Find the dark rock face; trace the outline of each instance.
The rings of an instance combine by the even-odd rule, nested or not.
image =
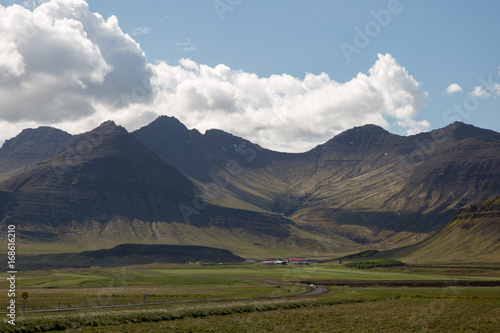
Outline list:
[[[204,134],[188,129],[175,118],[161,117],[132,134],[111,122],[105,123],[93,131],[74,137],[64,132],[48,128],[24,131],[17,137],[8,141],[0,151],[0,160],[7,161],[3,166],[17,174],[0,183],[0,219],[4,224],[12,222],[33,226],[47,238],[57,238],[54,229],[63,230],[74,221],[100,221],[104,223],[117,216],[144,221],[187,222],[178,205],[185,204],[196,211],[190,215],[189,222],[199,227],[214,226],[225,229],[242,229],[250,233],[282,238],[290,236],[290,219],[307,222],[310,227],[323,227],[361,243],[370,243],[357,228],[341,228],[347,224],[374,233],[381,231],[400,231],[427,232],[440,229],[462,206],[500,195],[500,134],[457,122],[439,130],[407,137],[392,134],[374,124],[356,127],[341,134],[305,153],[293,154],[274,152],[220,130],[209,130]],[[212,205],[205,204],[198,188],[216,184],[221,193],[211,201]],[[240,170],[227,182],[219,185],[213,175],[227,170],[231,163]]]
[[[205,175],[207,179],[210,171],[210,166],[205,153],[208,147],[203,139],[203,135],[196,130],[189,130],[180,122],[174,118],[162,116],[147,126],[140,129],[132,133],[147,147],[153,151],[165,161],[180,170],[185,174],[190,176],[199,175]]]
[[[189,130],[174,117],[161,116],[150,124],[132,133],[147,147],[153,151],[165,161],[190,177],[205,182],[213,181],[209,175],[211,171],[225,170],[228,162],[235,161],[239,165],[251,168],[263,167],[274,160],[290,155],[267,150],[242,138],[230,134],[220,130],[208,130],[204,135],[196,130]]]
[[[212,225],[225,229],[240,229],[257,234],[267,234],[274,237],[286,237],[291,235],[285,226],[291,222],[280,216],[249,211],[217,207],[205,204],[199,197],[196,202],[203,207],[187,219],[179,207],[182,203],[193,208],[196,186],[179,171],[165,162],[141,143],[124,129],[111,122],[106,122],[94,130],[79,136],[68,148],[37,166],[3,182],[0,193],[1,215],[4,224],[14,223],[23,227],[23,235],[31,239],[56,240],[59,232],[65,233],[73,222],[98,221],[105,223],[117,216],[149,222],[159,221],[166,222],[186,222],[201,227]]]
[[[196,224],[203,226],[209,225],[228,230],[237,229],[244,230],[252,234],[273,237],[280,239],[286,238],[290,236],[290,232],[288,228],[292,221],[280,215],[243,210],[226,208],[211,205],[202,211],[199,217],[195,217],[191,220]]]
[[[0,177],[12,176],[35,166],[41,162],[54,156],[68,146],[73,141],[73,136],[63,131],[49,127],[40,127],[36,129],[27,129],[22,131],[18,136],[6,141],[0,149]]]
[[[237,179],[239,188],[227,187],[237,198],[265,210],[283,214],[292,218],[312,221],[361,225],[382,230],[427,232],[438,229],[446,223],[456,210],[468,203],[500,194],[500,134],[458,122],[439,130],[407,137],[392,134],[375,125],[365,125],[348,130],[306,153],[294,154],[279,153],[266,150],[219,130],[210,130],[203,135],[194,130],[189,131],[174,118],[162,117],[151,124],[135,132],[136,136],[166,161],[185,174],[206,184],[214,182],[207,174],[223,169],[224,164],[231,160],[235,161],[245,170]],[[243,154],[244,147],[237,142],[244,142],[247,156]],[[221,204],[229,204],[222,199]]]
[[[182,218],[177,207],[178,203],[192,200],[194,185],[178,171],[164,162],[156,155],[150,151],[124,129],[108,122],[94,130],[81,136],[65,150],[37,166],[6,181],[3,185],[4,189],[11,192],[10,200],[5,211],[9,221],[23,223],[45,224],[54,226],[68,224],[75,220],[83,221],[88,220],[106,221],[116,215],[152,221],[157,219],[168,220]]]

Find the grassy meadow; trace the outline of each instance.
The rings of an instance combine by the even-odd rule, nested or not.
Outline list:
[[[452,281],[461,280],[475,281],[500,280],[500,267],[494,265],[476,266],[407,266],[365,269],[350,268],[337,264],[318,264],[306,266],[263,266],[256,264],[224,265],[152,265],[114,269],[68,269],[22,272],[17,273],[17,310],[16,327],[6,323],[6,314],[0,324],[0,331],[5,332],[145,332],[171,331],[178,332],[229,332],[233,331],[254,332],[277,331],[286,332],[309,331],[317,332],[332,331],[454,331],[458,330],[491,332],[500,325],[500,287],[454,287]],[[286,297],[306,292],[312,288],[296,285],[302,281],[427,281],[434,280],[450,282],[448,287],[372,287],[329,286],[328,292],[316,296],[298,297]],[[20,293],[29,292],[27,313],[23,314]],[[65,312],[35,312],[41,310],[68,309],[84,308]],[[0,298],[5,308],[9,300],[5,291]],[[0,289],[7,290],[6,278],[1,278]],[[108,307],[114,305],[128,305],[121,307]]]

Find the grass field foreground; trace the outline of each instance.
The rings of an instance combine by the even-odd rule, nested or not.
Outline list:
[[[79,306],[93,306],[98,308],[59,313],[53,312],[18,314],[15,328],[1,321],[0,332],[45,332],[67,330],[71,332],[148,332],[165,331],[188,332],[222,332],[233,331],[252,332],[279,331],[284,332],[307,331],[317,332],[332,331],[346,331],[348,327],[356,331],[455,331],[462,328],[466,331],[491,331],[499,326],[500,287],[455,287],[452,282],[458,279],[474,281],[500,280],[498,267],[489,265],[483,267],[441,266],[431,267],[405,266],[362,270],[335,264],[322,264],[306,266],[215,265],[153,265],[120,269],[71,269],[25,272],[19,274],[18,291],[29,291],[30,309],[59,308]],[[438,280],[447,282],[444,287],[329,287],[330,292],[314,297],[270,299],[270,297],[295,295],[304,292],[307,288],[284,284],[315,279],[327,281],[341,280],[362,281]],[[135,304],[135,307],[100,309],[99,305]],[[161,305],[144,305],[143,293],[147,295],[146,302],[165,303]],[[279,285],[256,279],[272,280],[283,284]],[[6,283],[1,281],[0,288],[7,287]],[[2,304],[9,301],[4,294]],[[200,303],[187,303],[192,301],[204,301]],[[254,298],[244,300],[237,298]]]

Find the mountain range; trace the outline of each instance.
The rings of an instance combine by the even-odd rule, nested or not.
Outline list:
[[[211,203],[229,207],[278,213],[308,225],[320,226],[362,244],[384,243],[384,245],[401,242],[403,238],[412,241],[418,235],[436,231],[443,227],[458,209],[467,204],[482,201],[500,193],[500,134],[458,122],[438,130],[407,137],[392,134],[378,126],[368,125],[346,131],[308,152],[297,154],[289,154],[274,152],[219,130],[210,130],[203,135],[195,130],[189,130],[176,119],[161,117],[151,124],[132,133],[164,160],[181,171],[199,185],[216,184],[209,174],[224,173],[225,166],[232,161],[241,166],[241,172],[226,186],[220,188],[220,195],[214,198],[207,198]],[[192,161],[192,156],[196,156],[196,163],[185,162]]]
[[[220,130],[209,130],[202,134],[194,129],[190,130],[175,118],[162,116],[150,124],[131,133],[109,121],[90,132],[73,136],[60,130],[46,127],[25,130],[0,148],[0,220],[4,228],[9,224],[16,224],[28,252],[58,252],[107,248],[124,243],[195,245],[222,247],[242,256],[294,253],[314,255],[351,252],[369,247],[383,249],[412,244],[443,228],[459,209],[500,195],[500,134],[458,122],[438,130],[411,136],[398,136],[374,125],[355,127],[304,153],[281,153],[265,149],[249,141]]]

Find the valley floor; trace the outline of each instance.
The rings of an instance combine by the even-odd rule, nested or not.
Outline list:
[[[294,266],[270,267],[255,265],[153,265],[120,269],[72,269],[26,272],[19,273],[17,290],[29,292],[27,313],[22,313],[22,299],[15,299],[18,306],[16,326],[7,324],[5,318],[0,324],[0,331],[5,332],[204,332],[389,332],[453,332],[457,331],[492,332],[500,328],[500,265],[451,267],[443,266],[377,268],[365,270],[349,268],[336,264],[320,264],[304,267]],[[314,281],[323,282],[329,291],[315,296],[293,297],[314,288],[296,284]],[[31,312],[41,310],[55,310],[75,307],[84,309],[64,312]],[[9,302],[6,292],[0,299],[4,306]],[[0,288],[7,290],[7,285],[2,278]],[[126,304],[134,307],[105,307]],[[466,286],[459,286],[458,281],[467,282]],[[401,286],[383,284],[389,281]],[[469,286],[486,284],[493,286]]]

